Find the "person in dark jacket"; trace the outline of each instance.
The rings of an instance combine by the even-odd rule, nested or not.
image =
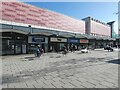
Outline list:
[[[67,50],[66,46],[63,46],[63,54],[66,55],[67,54]]]
[[[41,55],[41,49],[39,45],[38,46],[36,50],[37,50],[37,57],[40,57]]]
[[[73,52],[75,52],[75,45],[73,45],[73,46],[72,49],[73,47]]]

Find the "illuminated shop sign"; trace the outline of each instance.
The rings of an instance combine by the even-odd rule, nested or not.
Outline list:
[[[67,39],[63,38],[51,38],[50,41],[53,42],[67,42]]]

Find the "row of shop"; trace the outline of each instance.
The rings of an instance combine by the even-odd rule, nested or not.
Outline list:
[[[92,48],[101,48],[105,46],[107,44],[111,42],[108,40],[109,41],[105,40],[107,41],[101,40],[89,39],[89,40],[85,38],[83,39],[84,38],[79,39],[81,38],[74,38],[72,37],[68,38],[51,36],[37,35],[26,35],[18,33],[10,32],[5,32],[3,33],[2,34],[2,53],[3,55],[16,54],[20,54],[33,53],[37,45],[40,45],[42,49],[43,48],[45,52],[58,52],[62,50],[63,46],[66,46],[69,51],[70,47],[74,45],[76,50],[81,50],[79,49],[87,47]],[[111,43],[112,45],[112,42]]]
[[[37,45],[40,45],[42,49],[43,48],[45,52],[58,52],[62,50],[63,46],[67,46],[65,47],[69,50],[71,46],[73,46],[74,45],[76,50],[80,50],[81,48],[85,48],[85,47],[93,49],[96,48],[103,48],[105,45],[110,44],[112,47],[113,43],[113,40],[110,38],[97,37],[89,35],[81,34],[72,33],[68,32],[59,31],[43,29],[27,27],[25,26],[18,26],[14,25],[2,24],[2,32],[0,32],[1,35],[2,33],[2,37],[0,37],[0,38],[2,41],[2,43],[0,44],[2,48],[2,55],[16,54],[20,54],[33,53]]]
[[[18,54],[33,53],[35,48],[36,48],[37,45],[40,45],[42,49],[43,48],[46,51],[44,52],[49,52],[54,51],[52,52],[57,52],[61,51],[63,46],[66,46],[67,47],[73,44],[74,45],[76,45],[78,49],[78,45],[82,44],[80,45],[84,44],[84,45],[88,43],[88,40],[84,39],[67,38],[59,37],[48,37],[40,35],[28,36],[21,34],[10,32],[4,32],[6,33],[2,33],[2,53],[3,55],[14,54]]]

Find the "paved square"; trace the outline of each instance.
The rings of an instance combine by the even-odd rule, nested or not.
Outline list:
[[[34,58],[34,55],[30,54],[25,55],[5,56],[2,57],[2,71],[3,69],[2,78],[2,84],[3,88],[118,88],[118,60],[117,62],[118,56],[118,52],[116,51],[112,52],[108,52],[103,50],[96,50],[94,51],[89,51],[89,53],[87,53],[81,54],[80,51],[76,51],[75,53],[69,53],[65,56],[59,53],[47,53],[39,58]]]

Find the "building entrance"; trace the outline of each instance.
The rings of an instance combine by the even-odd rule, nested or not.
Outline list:
[[[50,51],[57,52],[62,51],[63,47],[66,46],[67,46],[67,39],[65,38],[51,37],[50,40]]]
[[[5,32],[7,33],[2,33],[2,38],[1,36],[2,40],[2,55],[18,54],[23,54],[27,53],[27,36],[22,34],[17,33]]]

